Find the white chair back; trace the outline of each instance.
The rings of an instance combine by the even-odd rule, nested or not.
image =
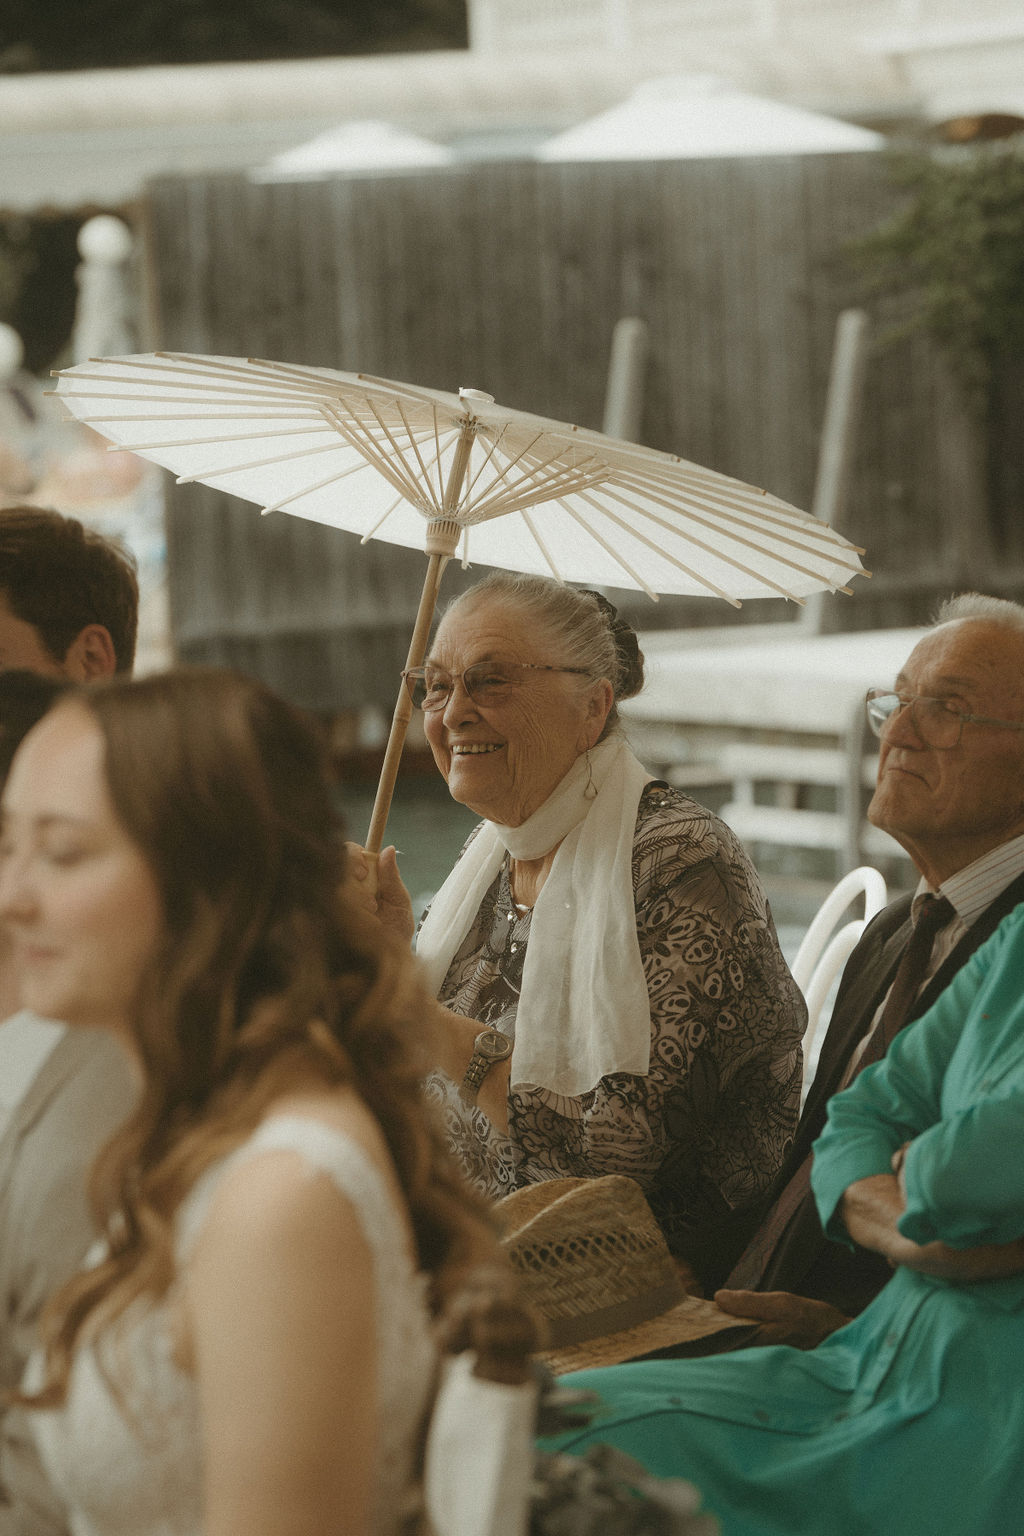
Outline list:
[[[501,1266],[474,1272],[455,1299],[445,1318],[441,1372],[425,1435],[418,1511],[405,1536],[527,1536],[532,1501],[540,1380],[532,1360],[542,1341],[540,1320],[520,1300],[517,1279],[511,1270]]]
[[[534,1463],[538,1383],[534,1377],[521,1384],[508,1384],[482,1378],[475,1374],[476,1353],[468,1350],[447,1359],[428,1431],[425,1458],[425,1500],[430,1530],[438,1536],[527,1536]]]
[[[826,1009],[832,988],[870,919],[885,906],[887,899],[886,881],[877,869],[866,865],[853,870],[843,877],[825,900],[809,927],[793,962],[792,973],[805,998],[808,1011],[808,1021],[803,1041],[804,1071],[802,1098],[806,1095],[812,1081],[827,1019]],[[864,898],[863,916],[837,928],[840,919],[859,896]]]

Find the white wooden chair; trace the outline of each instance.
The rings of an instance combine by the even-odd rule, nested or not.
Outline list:
[[[608,1445],[593,1445],[584,1457],[536,1453],[535,1438],[586,1420],[594,1405],[590,1395],[547,1380],[538,1417],[543,1380],[532,1360],[544,1341],[544,1324],[524,1306],[506,1274],[494,1285],[472,1283],[453,1309],[443,1347],[447,1353],[426,1436],[420,1496],[403,1529],[403,1536],[527,1536],[530,1529],[565,1532],[571,1529],[585,1536],[612,1531],[664,1531],[667,1536],[708,1536],[719,1527],[713,1517],[700,1513],[700,1493],[690,1482],[649,1475],[641,1463]]]
[[[827,897],[810,925],[793,962],[792,973],[806,1001],[808,1020],[803,1041],[804,1075],[802,1094],[805,1099],[816,1069],[831,990],[870,919],[885,906],[887,898],[886,881],[877,869],[864,864],[843,877]],[[863,916],[837,926],[848,908],[860,895],[864,899]]]
[[[435,1536],[526,1536],[533,1476],[538,1385],[533,1381],[519,1385],[492,1381],[475,1374],[475,1352],[468,1351],[447,1360],[427,1439],[425,1471],[426,1510]]]
[[[415,1536],[527,1536],[532,1488],[539,1381],[530,1360],[540,1341],[536,1322],[508,1293],[507,1280],[488,1300],[486,1280],[479,1291],[468,1289],[450,1329],[441,1377],[427,1432],[424,1457],[423,1508],[420,1521],[414,1525]]]

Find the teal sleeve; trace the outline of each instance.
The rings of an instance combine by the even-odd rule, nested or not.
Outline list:
[[[829,1101],[827,1124],[814,1146],[812,1188],[826,1234],[840,1241],[849,1242],[838,1208],[845,1190],[860,1179],[891,1171],[891,1157],[900,1146],[920,1135],[941,1120],[941,1092],[946,1069],[963,1031],[965,1021],[1004,939],[1000,930],[974,954],[924,1016],[900,1031],[883,1060],[864,1069],[849,1087]]]
[[[901,1234],[919,1244],[938,1240],[958,1249],[987,1243],[1002,1244],[1024,1237],[1024,1091],[1019,1076],[1013,1091],[987,1100],[946,1118],[918,1136],[908,1150],[904,1168],[907,1196],[906,1211],[898,1223]]]

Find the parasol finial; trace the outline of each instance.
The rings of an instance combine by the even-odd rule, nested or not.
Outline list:
[[[462,526],[455,518],[433,518],[428,522],[425,538],[425,552],[429,555],[438,555],[449,558],[455,553]]]

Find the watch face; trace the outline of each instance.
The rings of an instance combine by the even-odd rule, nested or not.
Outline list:
[[[511,1052],[512,1043],[507,1036],[496,1030],[491,1029],[483,1032],[477,1036],[474,1045],[474,1051],[489,1059],[501,1059]]]

